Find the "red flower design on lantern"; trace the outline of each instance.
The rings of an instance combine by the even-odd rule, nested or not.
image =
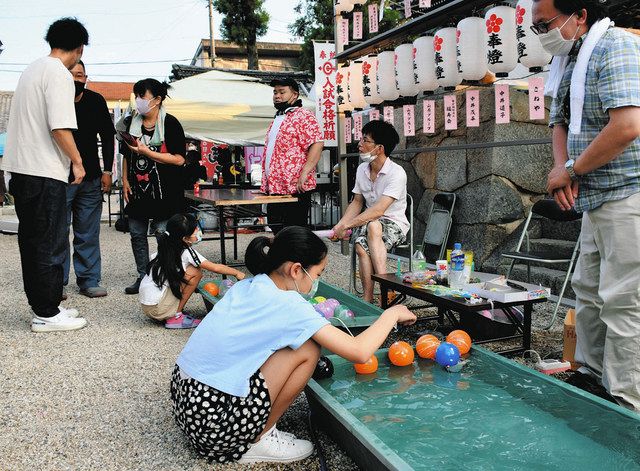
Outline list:
[[[394,54],[394,65],[396,65],[397,67],[398,61],[398,55],[396,54]]]
[[[500,32],[500,26],[503,22],[503,19],[499,17],[498,18],[496,14],[492,14],[488,20],[486,21],[487,31],[489,33],[496,33]]]
[[[522,25],[524,21],[524,17],[526,10],[519,5],[517,5],[516,10],[516,22],[518,25]]]
[[[362,71],[365,75],[369,74],[371,68],[371,64],[367,63],[369,62],[364,62],[362,66]]]
[[[413,59],[415,60],[417,56],[417,48],[413,47]]]
[[[442,48],[443,38],[440,37],[436,35],[434,38],[434,50],[439,52]]]
[[[341,84],[344,76],[340,73],[338,72],[336,76],[336,82],[337,84]]]
[[[457,29],[456,32],[456,42],[458,45],[460,41],[461,31]]]

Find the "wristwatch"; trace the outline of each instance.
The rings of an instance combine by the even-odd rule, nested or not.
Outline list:
[[[574,169],[575,160],[573,159],[569,159],[565,164],[565,168],[570,176],[571,180],[577,180],[578,177]]]
[[[112,176],[112,171],[103,171],[102,173],[106,175]]]

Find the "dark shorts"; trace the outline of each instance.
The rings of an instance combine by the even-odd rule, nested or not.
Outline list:
[[[379,221],[382,226],[382,240],[388,252],[394,247],[405,242],[405,236],[402,232],[401,228],[393,221],[387,218],[380,218]],[[354,229],[351,238],[354,244],[360,244],[369,255],[370,252],[367,240],[368,235],[367,231],[369,222],[363,226],[358,227]]]
[[[234,396],[220,391],[191,378],[182,378],[179,367],[176,365],[172,375],[171,390],[174,417],[178,425],[186,435],[198,453],[212,462],[225,463],[239,460],[263,430],[271,411],[270,397],[264,378],[259,370],[250,378],[250,391],[247,397]]]

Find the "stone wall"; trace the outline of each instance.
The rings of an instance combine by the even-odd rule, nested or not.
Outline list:
[[[433,196],[439,191],[454,192],[457,196],[453,225],[448,247],[458,242],[475,253],[476,266],[479,270],[485,264],[494,266],[499,253],[513,247],[520,233],[518,229],[534,202],[545,193],[546,176],[553,163],[550,144],[461,150],[447,150],[394,156],[394,160],[406,170],[408,178],[408,190],[414,200],[414,238],[418,244],[422,239]],[[551,133],[546,121],[529,121],[528,95],[525,90],[511,88],[511,124],[495,124],[494,88],[480,89],[481,125],[476,128],[466,128],[464,93],[458,95],[458,130],[444,131],[442,98],[436,98],[436,134],[422,134],[422,99],[416,105],[416,137],[401,138],[400,149],[491,142],[551,138]],[[395,117],[396,128],[402,134],[402,109],[397,107]]]

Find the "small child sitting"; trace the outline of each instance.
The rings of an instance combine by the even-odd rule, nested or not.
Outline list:
[[[211,263],[191,247],[202,240],[202,234],[195,217],[189,214],[176,214],[168,220],[165,232],[158,236],[158,252],[152,255],[146,274],[140,283],[139,295],[142,311],[149,317],[158,321],[165,321],[165,327],[172,329],[184,329],[196,327],[201,321],[181,312],[197,287],[203,275],[202,270],[233,276],[242,281],[246,274],[222,264]]]

